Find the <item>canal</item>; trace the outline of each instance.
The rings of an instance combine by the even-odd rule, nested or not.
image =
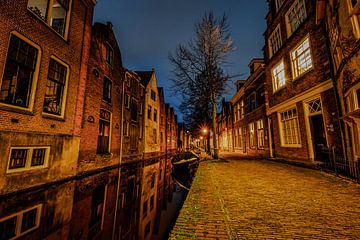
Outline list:
[[[0,198],[0,239],[75,239],[167,239],[168,234],[176,220],[179,211],[187,195],[190,184],[196,165],[189,169],[183,168],[175,172],[170,159],[159,160],[129,164],[120,168],[110,170],[44,188],[18,194],[4,198]]]

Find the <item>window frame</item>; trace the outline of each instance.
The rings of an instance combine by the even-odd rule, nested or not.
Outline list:
[[[102,100],[108,103],[111,103],[112,101],[112,92],[113,86],[112,88],[113,82],[109,77],[105,76],[104,75],[103,82],[103,89]],[[110,85],[110,89],[107,89],[107,91],[110,96],[105,96],[105,83],[108,82],[107,86],[109,87]]]
[[[248,124],[249,132],[249,146],[251,149],[255,149],[256,148],[255,129],[255,124],[256,123],[252,122]]]
[[[295,0],[291,6],[288,10],[285,15],[285,20],[287,35],[288,38],[295,32],[299,29],[300,25],[307,19],[308,15],[306,7],[306,3],[305,0]],[[289,20],[289,15],[291,11],[295,8],[296,3],[300,2],[301,1],[303,5],[305,10],[305,14],[304,18],[297,28],[293,30],[290,28],[292,28]]]
[[[291,49],[289,53],[292,72],[292,76],[293,80],[294,81],[298,79],[307,73],[314,69],[314,63],[311,44],[310,37],[310,35],[306,35],[303,39],[302,38],[296,46]],[[300,73],[298,68],[296,68],[295,63],[300,57],[298,57],[302,55],[307,53],[305,52],[309,50],[310,51],[311,65],[311,66],[307,68],[307,69]],[[298,55],[294,60],[293,57],[293,52],[297,51],[307,40],[309,44],[309,48],[303,51],[301,55]],[[298,62],[296,62],[296,63],[298,67]]]
[[[36,170],[49,168],[49,163],[51,146],[46,146],[40,145],[38,146],[14,146],[10,147],[9,154],[7,162],[7,166],[6,171],[7,174],[20,172]],[[23,149],[28,151],[25,162],[25,167],[12,169],[9,169],[10,165],[11,157],[11,151],[15,149]],[[31,165],[34,149],[45,149],[44,164],[39,166],[31,166]]]
[[[348,9],[349,13],[350,21],[351,21],[352,29],[354,35],[356,39],[359,39],[360,37],[360,1],[357,1],[357,2],[354,8],[351,1],[352,0],[347,0]]]
[[[281,89],[286,87],[286,75],[284,59],[282,59],[271,69],[272,83],[273,89],[273,93],[275,93],[281,90]],[[278,77],[283,71],[284,77],[284,84],[280,86],[279,85],[277,81],[279,81],[279,77]],[[277,72],[275,77],[274,73],[274,70],[279,69],[277,68],[281,65],[283,65],[283,70]]]
[[[7,108],[14,109],[23,110],[27,112],[32,113],[34,109],[35,99],[36,90],[39,77],[40,65],[40,64],[42,57],[42,51],[39,45],[29,39],[23,35],[16,31],[12,31],[9,35],[6,54],[5,57],[4,65],[2,71],[2,77],[0,80],[0,91],[1,89],[5,74],[7,60],[8,58],[11,39],[12,35],[13,35],[31,46],[37,49],[37,56],[36,63],[33,75],[32,82],[29,93],[29,102],[28,107],[23,107],[6,103],[2,102],[0,102],[0,106],[3,106]]]
[[[68,86],[70,75],[70,69],[69,65],[65,63],[65,62],[53,55],[50,58],[56,61],[67,68],[66,77],[62,96],[61,113],[62,114],[58,115],[55,114],[42,111],[42,115],[45,116],[56,118],[64,119],[65,115],[66,107],[67,94],[68,90]],[[50,78],[47,77],[47,81],[53,81],[48,79]],[[50,65],[50,60],[49,63]]]
[[[69,36],[70,23],[71,19],[72,11],[73,0],[69,0],[69,7],[67,11],[66,10],[65,24],[64,35],[62,35],[58,32],[52,27],[52,22],[51,22],[53,18],[52,15],[52,8],[54,0],[47,0],[47,4],[46,13],[45,19],[43,19],[39,16],[32,10],[27,6],[27,9],[30,13],[43,22],[54,32],[59,36],[65,40],[67,41]]]
[[[283,44],[281,32],[281,29],[280,22],[275,29],[273,31],[269,37],[268,40],[269,56],[270,58],[274,56],[281,48]],[[275,50],[274,51],[273,45],[271,39],[275,38],[275,37],[277,33],[280,35],[278,35],[280,38],[280,46]]]
[[[293,106],[288,108],[284,110],[277,112],[279,128],[280,131],[279,132],[280,137],[281,147],[294,148],[301,148],[302,146],[301,131],[300,127],[299,120],[298,110],[296,105]],[[283,121],[281,118],[281,114],[287,112],[294,110],[292,109],[296,109],[297,114],[296,118],[297,130],[299,130],[295,133],[299,135],[298,136],[299,143],[293,144],[285,143],[284,129],[283,125]],[[289,120],[288,118],[287,120]]]
[[[0,222],[3,222],[7,220],[12,218],[17,217],[16,222],[15,229],[15,233],[16,235],[12,238],[10,239],[16,239],[27,234],[36,229],[40,227],[41,220],[41,216],[43,204],[39,204],[32,207],[30,207],[18,212],[5,217],[0,219]],[[36,213],[35,226],[23,232],[21,232],[23,216],[23,214],[35,209],[37,209]]]
[[[98,124],[99,130],[97,138],[97,141],[99,141],[99,137],[105,135],[99,135],[100,133],[100,121],[101,121],[105,122],[109,124],[109,128],[108,145],[107,152],[103,152],[99,151],[98,145],[97,144],[96,154],[104,155],[105,154],[110,154],[111,150],[111,146],[112,132],[112,112],[108,111],[109,110],[103,109],[101,107],[99,115],[99,126]],[[107,112],[109,114],[109,118],[107,119],[101,117],[101,113],[102,111]]]
[[[256,125],[257,139],[257,145],[259,149],[264,149],[265,147],[265,132],[264,123],[264,119],[260,119],[256,121]],[[262,132],[262,134],[259,133]]]
[[[113,67],[114,63],[114,50],[110,43],[108,42],[106,42],[106,49],[105,60],[107,64],[111,67]],[[108,56],[110,56],[110,60],[109,61]],[[113,54],[107,54],[111,52]],[[109,52],[108,50],[110,49],[111,51]],[[129,83],[129,80],[128,81]]]

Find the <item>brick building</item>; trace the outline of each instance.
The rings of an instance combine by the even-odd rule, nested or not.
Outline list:
[[[256,157],[269,157],[269,144],[266,112],[265,97],[265,65],[263,59],[254,59],[249,63],[250,75],[246,81],[237,81],[237,87],[238,91],[231,100],[233,121],[233,125],[232,129],[233,133],[233,137],[234,151],[247,156]]]
[[[267,26],[265,37],[266,89],[268,97],[268,104],[267,113],[269,117],[272,140],[270,144],[272,156],[307,161],[328,161],[330,151],[341,148],[341,141],[339,137],[339,125],[336,119],[336,107],[329,61],[324,32],[320,26],[316,25],[315,6],[315,0],[293,0],[289,1],[279,0],[269,0],[269,12],[266,18]]]
[[[317,1],[317,22],[319,26],[325,29],[327,33],[327,44],[331,58],[331,62],[333,73],[333,77],[339,97],[339,114],[342,118],[344,128],[343,133],[344,144],[346,147],[346,156],[350,161],[359,161],[360,157],[360,50],[360,1],[352,1],[348,0],[342,1],[333,0],[331,1]]]
[[[84,105],[83,120],[81,132],[81,136],[78,171],[81,172],[99,169],[109,166],[119,164],[120,157],[121,131],[120,125],[121,119],[121,111],[122,107],[121,102],[123,88],[124,70],[122,66],[121,54],[112,27],[111,23],[104,24],[100,23],[95,23],[93,27],[87,78]]]
[[[233,123],[232,120],[232,109],[230,103],[223,98],[221,104],[221,111],[217,116],[217,134],[218,146],[221,152],[222,151],[232,151],[233,149],[232,128]]]
[[[53,5],[54,0],[22,0],[20,1],[9,1],[0,5],[0,23],[2,27],[0,34],[0,67],[1,71],[0,84],[0,193],[1,194],[70,177],[75,175],[79,149],[81,120],[90,42],[93,11],[95,0],[62,0]]]
[[[166,152],[166,142],[165,138],[166,138],[165,132],[166,124],[166,118],[165,105],[164,92],[163,88],[158,88],[159,97],[160,103],[160,120],[159,124],[160,138],[160,151],[163,152],[161,153]]]

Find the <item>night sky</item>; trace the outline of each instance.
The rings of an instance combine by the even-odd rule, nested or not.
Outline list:
[[[131,70],[150,70],[155,67],[158,86],[165,88],[165,101],[174,106],[181,122],[181,115],[177,109],[181,100],[180,96],[173,96],[170,91],[173,68],[168,59],[169,54],[174,52],[179,43],[185,43],[194,36],[194,24],[207,12],[212,10],[216,16],[228,15],[230,27],[236,50],[229,58],[230,65],[225,68],[231,75],[239,75],[239,79],[246,79],[248,75],[248,62],[255,57],[262,57],[262,49],[264,45],[263,34],[266,26],[265,19],[267,11],[267,4],[265,0],[147,0],[99,0],[95,9],[94,21],[102,22],[111,21],[121,50],[123,63],[125,67]],[[235,86],[230,82],[228,91],[225,97],[228,101],[235,94]]]

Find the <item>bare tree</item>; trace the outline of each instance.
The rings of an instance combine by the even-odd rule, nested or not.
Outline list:
[[[215,18],[213,12],[204,15],[201,19],[195,26],[195,38],[187,43],[187,45],[178,45],[175,55],[169,56],[170,60],[174,66],[174,71],[175,79],[173,79],[173,90],[182,93],[184,100],[183,105],[190,109],[189,113],[194,114],[193,109],[197,109],[200,106],[205,106],[205,103],[211,102],[212,108],[211,112],[212,118],[213,139],[214,149],[214,158],[218,158],[219,153],[216,130],[217,102],[217,98],[224,93],[227,82],[231,77],[223,72],[223,67],[227,62],[227,55],[234,50],[233,43],[230,33],[226,15],[218,19]],[[191,116],[186,117],[191,118]]]

